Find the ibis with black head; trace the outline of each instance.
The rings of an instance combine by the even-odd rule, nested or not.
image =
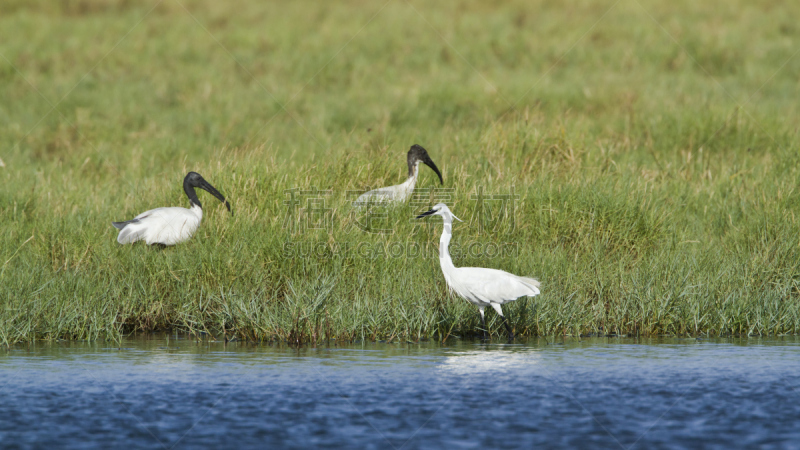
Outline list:
[[[205,190],[224,203],[228,210],[232,212],[229,203],[221,193],[196,172],[189,172],[184,179],[183,187],[191,206],[190,208],[176,207],[160,207],[142,213],[130,220],[122,222],[112,222],[113,226],[120,230],[117,239],[120,244],[128,244],[143,240],[147,245],[170,246],[184,242],[191,238],[199,226],[203,216],[203,208],[195,190],[196,187]]]
[[[410,149],[407,154],[408,178],[405,182],[397,185],[375,189],[367,192],[358,197],[352,205],[356,207],[362,207],[372,203],[383,204],[399,203],[405,201],[412,194],[416,184],[419,173],[419,164],[422,163],[431,168],[438,176],[442,185],[443,179],[441,173],[436,165],[422,146],[415,144]]]

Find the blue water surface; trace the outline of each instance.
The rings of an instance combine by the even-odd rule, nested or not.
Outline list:
[[[332,447],[398,449],[433,448],[800,448],[800,338],[709,340],[683,339],[640,340],[615,338],[535,340],[512,344],[470,342],[382,344],[370,343],[295,348],[279,345],[203,342],[160,335],[123,341],[121,348],[107,343],[59,343],[18,346],[0,350],[0,448],[291,448]]]

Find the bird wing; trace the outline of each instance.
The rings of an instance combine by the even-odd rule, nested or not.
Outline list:
[[[353,205],[358,207],[365,206],[369,203],[377,203],[390,202],[394,200],[397,188],[396,186],[386,187],[372,190],[365,193],[358,197],[353,203]]]
[[[140,220],[150,216],[155,213],[165,210],[174,209],[174,207],[162,207],[146,211],[136,216],[133,220]],[[180,208],[183,209],[185,208]]]
[[[126,244],[135,242],[141,240],[145,238],[146,228],[137,226],[135,223],[130,223],[133,221],[129,221],[129,222],[125,224],[119,233],[117,240],[121,244]]]
[[[141,214],[130,220],[121,222],[112,222],[112,225],[116,228],[121,230],[125,228],[127,225],[137,223],[149,216],[152,212],[152,210]]]
[[[467,268],[457,268],[452,279],[454,290],[466,297],[471,296],[475,299],[487,303],[497,303],[502,304],[516,299],[523,296],[534,296],[540,294],[539,287],[540,283],[534,279],[515,275],[501,270],[484,268],[465,267]]]
[[[147,244],[160,243],[167,245],[173,245],[191,236],[199,223],[199,218],[186,208],[178,207],[164,207],[153,209],[140,214],[133,219],[124,223],[117,240],[121,244],[132,243],[141,240],[145,240]]]
[[[366,206],[369,203],[382,203],[403,202],[413,191],[416,181],[416,177],[410,177],[405,182],[400,184],[381,188],[369,191],[359,197],[353,204],[356,207]]]

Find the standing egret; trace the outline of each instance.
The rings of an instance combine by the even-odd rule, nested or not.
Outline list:
[[[407,154],[407,161],[409,177],[405,182],[401,184],[377,189],[366,192],[357,198],[353,205],[357,207],[365,206],[370,203],[388,203],[401,202],[407,199],[413,191],[418,177],[419,169],[419,163],[422,162],[431,168],[438,176],[443,185],[443,181],[441,173],[424,148],[416,144],[411,146]]]
[[[468,267],[455,268],[447,248],[452,236],[452,222],[454,218],[460,221],[449,209],[445,204],[441,203],[434,206],[431,210],[419,215],[417,219],[433,215],[442,216],[444,225],[440,240],[439,255],[441,268],[449,289],[479,308],[484,335],[486,339],[486,331],[484,315],[485,306],[491,306],[502,319],[509,336],[509,340],[513,339],[514,335],[503,314],[501,305],[524,296],[538,296],[540,283],[536,279],[518,276],[501,270],[484,268]]]
[[[189,240],[200,224],[203,214],[202,207],[194,188],[202,188],[223,202],[230,212],[230,206],[225,197],[199,174],[195,172],[189,172],[184,179],[183,188],[190,201],[191,208],[175,207],[163,207],[150,210],[138,215],[133,219],[122,222],[112,222],[113,226],[120,230],[117,240],[121,245],[143,240],[149,245],[171,246]]]

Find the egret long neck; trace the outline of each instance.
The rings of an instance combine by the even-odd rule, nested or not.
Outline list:
[[[447,276],[450,270],[455,268],[448,250],[449,245],[452,235],[452,218],[448,217],[443,217],[444,221],[443,231],[440,238],[439,255],[440,262],[443,273]]]

